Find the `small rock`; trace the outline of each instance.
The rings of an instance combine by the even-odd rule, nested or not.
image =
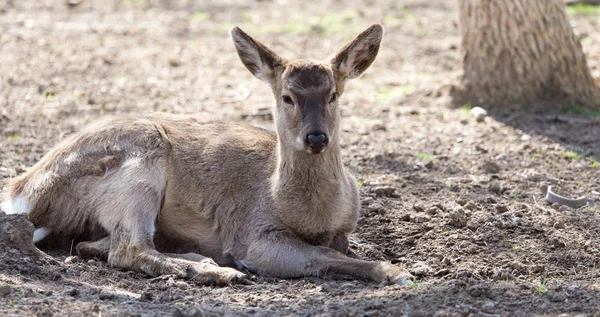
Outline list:
[[[415,218],[415,222],[419,223],[423,223],[428,222],[431,220],[431,217],[427,215],[417,215]]]
[[[483,171],[487,174],[495,174],[499,173],[501,169],[499,165],[497,163],[489,161],[486,161],[483,165],[482,167]]]
[[[413,210],[415,210],[417,212],[423,212],[425,209],[423,205],[421,204],[414,204],[413,206]]]
[[[493,193],[498,195],[502,193],[502,188],[499,183],[495,182],[488,186],[488,190]]]
[[[561,205],[558,210],[561,212],[568,212],[572,210],[572,208],[566,205]]]
[[[204,317],[205,315],[202,309],[195,307],[193,308],[185,311],[180,309],[179,308],[174,311],[172,316],[175,317]]]
[[[566,244],[558,239],[556,238],[551,238],[550,240],[550,244],[554,247],[558,248],[562,248],[566,247]]]
[[[424,165],[427,169],[431,169],[435,166],[434,165],[433,161],[430,161],[428,162]]]
[[[479,145],[477,145],[476,144],[475,149],[483,154],[489,153],[488,152],[488,150],[484,148]]]
[[[0,296],[5,296],[11,292],[11,290],[10,286],[6,285],[2,285],[1,287],[0,285]]]
[[[468,202],[468,200],[462,198],[458,198],[455,202],[461,206],[465,206]]]
[[[179,59],[175,58],[170,58],[169,61],[169,65],[172,67],[177,67],[181,66],[181,61]]]
[[[554,223],[553,227],[556,229],[563,229],[565,228],[565,224],[562,220],[558,220]]]
[[[143,292],[140,297],[140,301],[152,301],[153,297],[152,293],[148,292]]]
[[[545,266],[543,265],[535,265],[531,266],[531,272],[536,273],[540,273],[545,271]]]
[[[371,130],[374,131],[387,131],[387,130],[386,126],[382,123],[381,123],[377,122],[379,123],[375,123],[371,126]]]
[[[78,261],[78,257],[76,256],[71,256],[67,257],[64,261],[64,263],[69,264],[76,263]]]
[[[509,209],[506,205],[502,204],[497,204],[495,208],[497,212],[502,213],[509,211]]]
[[[67,0],[67,5],[71,8],[73,8],[81,4],[82,2],[82,0]]]
[[[433,206],[433,207],[427,209],[425,213],[428,215],[432,216],[438,214],[438,212],[441,210],[437,207]]]
[[[480,107],[473,107],[471,110],[471,115],[475,118],[477,122],[483,122],[488,114],[488,112],[484,109]]]
[[[432,269],[427,263],[423,262],[417,262],[410,268],[409,272],[415,276],[420,277],[426,276],[431,274],[432,270]]]
[[[550,294],[548,294],[550,301],[555,302],[563,302],[565,301],[567,297],[565,293],[563,292],[550,292]]]
[[[451,225],[455,227],[460,228],[464,227],[467,224],[468,218],[463,208],[459,208],[454,210],[449,214],[450,218],[449,225]]]
[[[386,213],[386,208],[380,203],[376,202],[372,204],[366,207],[371,212],[382,215]]]
[[[410,215],[408,214],[404,214],[400,216],[399,219],[404,222],[409,222],[410,220]]]
[[[374,201],[375,200],[371,197],[367,197],[362,200],[362,205],[368,206],[369,205],[373,203]]]
[[[503,269],[496,269],[498,270],[494,270],[493,277],[495,280],[502,281],[512,280],[513,278],[513,277],[510,273]]]
[[[495,304],[489,300],[482,305],[482,311],[490,314],[494,312]]]
[[[549,185],[545,183],[541,183],[539,189],[540,187],[540,192],[545,196],[547,193],[548,187]]]
[[[396,191],[394,187],[388,186],[380,186],[374,188],[373,191],[377,197],[395,197],[396,195],[395,191]]]
[[[473,211],[475,211],[479,209],[478,205],[473,202],[469,201],[468,203],[463,206],[468,210]]]
[[[510,267],[514,270],[523,272],[527,270],[527,267],[523,264],[517,261],[512,261],[514,262],[510,263]]]
[[[72,296],[74,297],[79,295],[80,293],[78,289],[76,288],[70,288],[72,289],[68,289],[66,292],[67,295]]]

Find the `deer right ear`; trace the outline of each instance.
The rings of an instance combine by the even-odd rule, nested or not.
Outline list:
[[[264,82],[271,83],[271,79],[273,79],[275,70],[284,65],[284,59],[264,45],[243,31],[238,26],[231,29],[230,34],[236,48],[238,54],[245,67],[256,77]]]
[[[358,77],[363,74],[372,63],[377,55],[383,35],[383,29],[381,25],[375,24],[370,27],[357,36],[353,41],[340,50],[337,54],[331,61],[331,63],[340,78],[346,79],[350,79]]]

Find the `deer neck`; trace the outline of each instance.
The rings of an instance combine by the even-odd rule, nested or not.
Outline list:
[[[325,151],[319,154],[312,154],[305,151],[300,151],[287,147],[279,140],[277,148],[278,153],[277,158],[277,167],[271,179],[271,188],[274,198],[281,201],[291,197],[305,196],[301,194],[304,193],[312,199],[319,199],[321,193],[329,191],[329,193],[339,187],[345,174],[341,158],[341,151],[338,141],[332,142],[327,146]]]

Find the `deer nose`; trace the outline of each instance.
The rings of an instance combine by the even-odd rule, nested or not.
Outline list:
[[[306,139],[308,147],[314,152],[318,153],[319,152],[327,145],[327,137],[324,133],[318,132],[314,133],[312,133],[308,134]]]

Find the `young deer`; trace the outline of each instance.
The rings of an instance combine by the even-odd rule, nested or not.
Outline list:
[[[121,118],[104,121],[91,126],[58,145],[30,170],[12,181],[3,209],[8,213],[26,213],[36,227],[33,241],[38,242],[49,235],[74,237],[86,241],[76,245],[79,256],[105,258],[110,265],[144,272],[152,276],[171,274],[194,279],[203,284],[228,284],[245,277],[237,268],[263,275],[287,278],[324,275],[349,276],[387,283],[410,284],[411,276],[406,269],[384,262],[374,262],[347,257],[348,235],[355,229],[360,207],[358,190],[355,179],[344,168],[340,154],[340,112],[338,102],[347,80],[360,76],[373,62],[378,52],[383,32],[381,25],[372,25],[327,62],[284,59],[237,27],[231,30],[231,35],[241,61],[253,75],[270,85],[276,100],[274,112],[276,134],[255,127],[234,123],[212,122],[202,123],[194,117],[165,114],[154,114],[139,118]]]

